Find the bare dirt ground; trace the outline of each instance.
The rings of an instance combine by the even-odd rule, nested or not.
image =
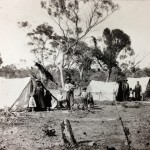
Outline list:
[[[114,147],[118,150],[126,150],[128,149],[126,140],[116,109],[114,105],[99,104],[96,108],[90,111],[76,110],[72,112],[65,110],[56,110],[48,112],[20,112],[6,115],[4,112],[1,112],[0,121],[0,150],[61,150],[65,149],[88,150],[102,150],[109,149],[106,147]],[[129,128],[131,143],[131,149],[142,150],[150,150],[150,105],[142,105],[138,108],[128,108],[122,107],[122,105],[118,103],[118,109],[122,117],[125,126]],[[70,120],[74,134],[79,146],[75,148],[67,148],[62,145],[61,130],[60,123],[66,118]],[[45,126],[49,126],[56,130],[56,136],[50,136],[45,135],[43,130]]]

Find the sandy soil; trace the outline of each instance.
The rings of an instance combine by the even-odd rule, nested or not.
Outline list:
[[[65,110],[56,110],[48,112],[23,112],[11,114],[4,114],[4,112],[1,112],[0,121],[0,150],[51,150],[76,149],[83,150],[81,149],[90,150],[94,150],[98,149],[100,150],[107,149],[107,147],[114,147],[118,150],[128,150],[127,145],[125,137],[116,109],[114,105],[107,105],[101,104],[94,109],[90,111],[86,112],[81,110],[77,110],[72,112]],[[131,149],[142,150],[150,150],[150,105],[142,105],[138,108],[125,108],[120,104],[117,106],[124,122],[125,126],[129,128],[131,143]],[[70,120],[75,137],[79,144],[79,146],[75,148],[65,148],[62,144],[60,123],[66,118]],[[52,128],[56,130],[56,136],[49,137],[45,135],[43,130],[46,126],[50,126]],[[92,140],[94,144],[90,144]]]

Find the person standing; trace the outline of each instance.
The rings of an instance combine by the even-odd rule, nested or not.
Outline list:
[[[36,103],[34,97],[32,92],[29,100],[29,107],[32,112],[34,112],[34,110],[36,107]]]
[[[140,83],[139,85],[139,81],[137,81],[137,84],[135,86],[135,100],[140,101],[141,99],[141,95],[142,89]]]
[[[123,99],[123,101],[127,101],[129,97],[129,84],[126,82],[129,80],[125,79],[122,85]]]
[[[82,107],[83,110],[86,110],[88,107],[88,103],[87,99],[88,97],[88,93],[86,92],[86,88],[83,88],[83,91],[81,93]]]
[[[36,104],[37,108],[36,106],[36,110],[40,111],[45,109],[44,98],[44,87],[41,81],[40,80],[36,80],[36,85],[35,85],[33,93],[34,93],[34,97]]]
[[[94,102],[93,97],[91,91],[90,93],[89,91],[87,100],[88,104],[88,108],[91,109],[89,108],[94,108]]]
[[[46,89],[46,94],[44,98],[45,106],[47,111],[51,111],[50,110],[51,105],[52,97],[51,93],[47,90]]]
[[[70,106],[72,111],[74,104],[75,99],[74,101],[74,91],[76,87],[76,85],[74,81],[71,81],[70,84]]]
[[[58,95],[57,96],[58,104],[58,108],[63,108],[63,105],[62,105],[64,98],[62,92],[63,91],[59,91]]]
[[[66,81],[64,88],[64,89],[66,92],[66,99],[67,105],[67,109],[71,109],[70,102],[70,78],[67,78]]]

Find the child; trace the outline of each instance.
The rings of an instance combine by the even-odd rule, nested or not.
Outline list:
[[[29,108],[30,108],[33,113],[34,111],[35,106],[36,108],[36,103],[32,92],[29,100]]]
[[[58,104],[58,108],[63,108],[63,105],[62,104],[64,99],[62,93],[62,92],[61,90],[57,96]]]
[[[130,101],[134,100],[134,92],[131,87],[129,90],[129,99]]]
[[[81,94],[82,106],[83,104],[82,108],[83,110],[87,109],[88,102],[87,104],[88,93],[86,92],[86,88],[83,88],[83,92],[82,90]]]
[[[91,108],[91,105],[93,109],[94,105],[94,102],[93,97],[90,91],[88,94],[87,102],[88,100],[88,108]]]
[[[46,94],[44,98],[44,100],[47,112],[48,111],[50,111],[51,103],[52,98],[51,94],[47,89]]]

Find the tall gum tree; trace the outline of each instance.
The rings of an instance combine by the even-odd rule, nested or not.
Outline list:
[[[64,87],[64,83],[63,70],[66,64],[66,61],[68,57],[68,54],[72,53],[71,55],[73,56],[76,50],[79,41],[82,41],[93,29],[104,21],[113,13],[118,9],[118,5],[112,2],[112,0],[79,0],[42,0],[41,3],[41,7],[47,12],[50,17],[50,19],[54,24],[50,26],[57,26],[58,32],[56,29],[51,38],[51,44],[56,48],[54,48],[56,51],[54,55],[54,61],[55,63],[58,67],[60,71],[61,77],[61,81],[62,87]]]
[[[62,87],[64,87],[63,71],[64,61],[66,54],[70,51],[72,51],[72,55],[74,55],[74,53],[78,44],[78,42],[82,40],[89,34],[91,30],[108,18],[114,11],[118,9],[118,5],[114,4],[111,0],[92,0],[94,1],[86,0],[57,0],[51,0],[47,1],[41,1],[41,7],[45,9],[48,13],[51,19],[53,20],[60,30],[59,37],[64,42],[60,42],[60,39],[53,39],[54,41],[55,42],[59,44],[60,49],[57,56],[56,55],[55,59],[58,59],[57,57],[61,57],[61,60],[59,59],[59,68],[61,76]],[[72,42],[72,40],[69,40],[73,38],[75,42]],[[82,12],[86,11],[86,15]]]

